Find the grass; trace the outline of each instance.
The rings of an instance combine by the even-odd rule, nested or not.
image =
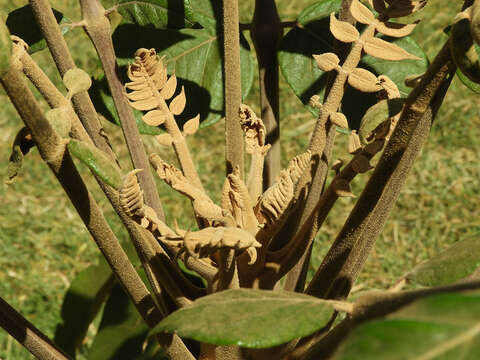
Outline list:
[[[432,129],[431,135],[395,207],[357,284],[365,288],[385,288],[415,264],[432,256],[458,240],[478,237],[480,232],[480,211],[478,207],[480,168],[478,160],[480,128],[478,101],[476,96],[455,79]],[[77,273],[96,260],[97,250],[76,213],[52,175],[40,158],[37,151],[33,150],[26,159],[20,175],[13,185],[0,187],[0,295],[49,336],[52,336],[59,317],[62,298],[70,282]],[[189,140],[203,181],[207,189],[216,200],[223,181],[223,123],[219,122],[208,130]],[[306,147],[313,124],[312,118],[295,97],[286,84],[282,82],[281,116],[284,139],[282,145],[284,163]],[[442,30],[451,21],[460,4],[450,1],[431,1],[414,36],[431,59],[445,40]],[[355,199],[341,199],[328,218],[318,237],[312,259],[312,270],[318,266],[354,203]],[[11,142],[22,124],[4,92],[0,90],[0,153],[1,157],[0,178],[4,180]],[[99,66],[86,36],[78,29],[66,36],[78,67],[91,72]],[[190,217],[186,220],[179,215],[190,205],[164,186],[159,185],[169,218],[179,218],[181,226],[187,228],[192,225]],[[32,357],[3,331],[0,331],[0,360],[28,359]],[[88,180],[119,237],[126,237],[110,208],[85,170],[80,168]],[[128,168],[127,156],[119,128],[104,124],[124,166]],[[293,19],[299,10],[312,2],[304,0],[295,2],[279,1],[279,9],[283,19]],[[48,53],[43,51],[33,57],[59,86],[60,79]],[[79,20],[77,1],[54,0],[52,5],[73,20]],[[27,2],[0,0],[1,9],[6,12],[23,5]],[[252,2],[244,2],[241,21],[247,21],[252,7]],[[246,102],[255,108],[259,91],[255,87]],[[362,176],[353,186],[354,192],[359,193],[368,176]],[[145,139],[148,151],[159,151],[159,147],[150,139]],[[344,154],[344,141],[341,137],[335,156]]]

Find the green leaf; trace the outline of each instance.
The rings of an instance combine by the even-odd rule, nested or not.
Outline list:
[[[480,239],[467,239],[457,242],[433,258],[414,267],[404,278],[416,284],[427,286],[436,286],[448,284],[462,279],[473,273],[476,269],[480,267]]]
[[[180,336],[203,342],[220,345],[237,345],[249,348],[265,348],[277,345],[311,334],[325,325],[333,313],[333,309],[331,303],[308,295],[290,292],[246,289],[235,289],[221,292],[198,299],[191,304],[173,313],[163,320],[151,331],[150,335],[161,332],[176,333]]]
[[[86,335],[89,326],[97,314],[111,289],[114,281],[114,277],[106,261],[101,257],[98,265],[92,265],[79,273],[72,281],[63,301],[61,313],[62,319],[62,323],[57,326],[54,341],[65,351],[74,358],[76,350],[83,341]]]
[[[391,315],[387,319],[372,321],[359,326],[353,330],[345,341],[339,348],[334,356],[334,360],[405,360],[409,359],[438,360],[472,360],[480,358],[480,297],[478,293],[454,293],[433,296],[419,300]]]
[[[110,158],[102,151],[93,145],[75,139],[71,139],[67,145],[70,153],[79,159],[84,163],[97,175],[105,182],[116,189],[120,188],[122,184],[122,177],[120,172],[114,161]]]
[[[221,1],[203,0],[189,0],[190,6],[193,12],[195,20],[201,25],[213,33],[215,33],[217,28],[217,20],[220,24],[222,22],[223,10],[223,5]]]
[[[119,126],[121,125],[116,110],[107,82],[103,74],[98,79],[94,79],[89,90],[89,94],[97,111],[109,121]],[[141,134],[150,135],[158,135],[163,132],[157,127],[147,125],[142,119],[143,114],[139,111],[132,108],[138,129]]]
[[[341,5],[341,0],[325,0],[317,3],[305,9],[298,17],[298,21],[302,28],[296,27],[289,31],[282,41],[279,54],[279,64],[284,77],[298,98],[307,105],[312,95],[319,95],[323,97],[328,74],[320,70],[312,56],[332,51],[333,40],[329,28],[329,16],[331,12],[337,12]],[[383,74],[389,76],[397,85],[402,95],[406,95],[411,89],[407,88],[403,82],[405,77],[413,73],[422,73],[426,70],[427,64],[426,56],[417,44],[410,38],[403,38],[392,41],[397,45],[422,59],[421,61],[409,60],[393,62],[379,59],[369,56],[364,56],[359,66],[368,70],[377,75]],[[347,86],[342,104],[342,111],[347,117],[351,128],[358,129],[362,117],[368,108],[378,101],[374,93],[366,94]],[[318,115],[318,110],[308,106],[313,115]],[[390,38],[380,37],[385,40]]]
[[[457,69],[456,74],[463,84],[468,88],[474,92],[478,94],[480,94],[480,84],[478,84],[472,81],[458,68]]]
[[[180,127],[188,120],[200,114],[201,127],[205,127],[218,121],[224,114],[224,95],[222,61],[218,37],[206,29],[185,29],[177,31],[140,28],[132,25],[122,25],[117,28],[113,37],[119,64],[125,67],[127,63],[133,62],[132,56],[138,48],[155,48],[160,56],[165,55],[169,73],[175,72],[178,79],[177,92],[184,86],[187,99],[186,109],[181,115],[176,117]],[[252,85],[254,73],[253,62],[247,45],[243,38],[240,54],[241,58],[242,84],[242,97],[245,98],[248,94]]]
[[[132,23],[141,26],[152,26],[158,29],[176,28],[176,29],[192,27],[195,23],[195,19],[188,0],[183,1],[153,0],[117,0],[115,2],[117,11],[123,16],[123,23]]]
[[[15,35],[23,39],[29,46],[28,52],[31,54],[41,50],[47,47],[45,40],[36,20],[30,5],[25,6],[17,9],[9,13],[6,24],[12,35]],[[59,24],[66,25],[70,24],[72,22],[60,12],[54,9],[53,10],[56,19]],[[63,35],[67,33],[71,28],[68,26],[62,26],[61,29]]]
[[[135,307],[119,284],[116,283],[105,306],[99,329],[88,354],[88,360],[124,360],[138,359],[142,353],[142,346],[145,342],[148,332],[148,328],[138,313]]]

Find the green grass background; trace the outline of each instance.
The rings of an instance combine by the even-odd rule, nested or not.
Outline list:
[[[478,97],[455,79],[435,122],[430,136],[357,284],[357,288],[385,288],[415,264],[432,256],[458,240],[478,237],[480,230],[479,189],[480,165],[478,158],[480,147]],[[23,169],[13,185],[0,184],[0,295],[49,336],[53,335],[59,317],[62,298],[75,274],[96,260],[97,250],[75,211],[51,173],[39,157],[37,150],[33,150],[25,160]],[[214,199],[218,199],[223,180],[223,121],[201,132],[189,142],[204,184]],[[282,80],[281,87],[281,107],[283,163],[306,148],[313,125],[313,119]],[[450,0],[431,0],[413,36],[425,50],[431,60],[446,39],[441,30],[453,19],[461,4]],[[0,179],[5,179],[11,144],[22,123],[4,92],[0,89]],[[335,237],[353,204],[355,199],[341,199],[328,218],[318,237],[312,259],[312,271],[318,266],[330,243]],[[90,72],[99,66],[92,47],[80,28],[67,34],[67,40],[77,65]],[[170,222],[175,217],[184,228],[193,225],[188,202],[170,191],[165,185],[158,183]],[[0,360],[28,359],[32,356],[0,329]],[[125,234],[88,172],[80,168],[105,211],[108,220],[119,237],[125,238]],[[300,10],[312,2],[307,0],[293,1],[279,0],[278,5],[282,20],[293,20]],[[125,169],[130,167],[119,127],[104,124]],[[59,77],[47,51],[33,55],[35,60],[63,91]],[[54,7],[73,20],[80,20],[78,2],[73,0],[56,0],[51,2]],[[0,10],[6,13],[27,3],[19,0],[0,0]],[[241,20],[247,22],[253,8],[253,0],[241,1]],[[162,152],[162,156],[173,159],[165,150],[146,137],[147,152]],[[258,87],[254,87],[246,102],[257,110]],[[356,180],[352,188],[358,195],[368,175]],[[340,141],[334,156],[344,155],[345,142],[339,134]]]

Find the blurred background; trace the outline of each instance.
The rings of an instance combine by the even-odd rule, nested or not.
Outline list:
[[[478,237],[480,232],[480,208],[478,204],[480,184],[480,127],[478,97],[455,78],[435,122],[428,140],[357,284],[355,289],[386,288],[415,264],[429,258],[458,240]],[[0,261],[0,295],[49,336],[54,335],[55,325],[59,320],[62,298],[70,283],[77,273],[98,259],[96,247],[60,186],[35,149],[24,159],[24,164],[15,182],[9,186],[4,183],[12,142],[22,123],[4,91],[0,89]],[[200,131],[188,141],[205,187],[214,200],[218,200],[224,177],[223,120],[211,127]],[[293,156],[305,150],[315,120],[281,78],[282,165],[286,165]],[[461,1],[432,0],[423,11],[423,20],[416,28],[413,36],[431,61],[447,38],[443,31],[459,10]],[[311,276],[334,239],[355,201],[350,198],[342,198],[330,215],[317,238],[312,258]],[[77,65],[91,74],[98,73],[99,64],[92,46],[80,27],[66,34],[66,38]],[[176,218],[182,228],[194,227],[189,202],[171,191],[167,186],[157,182],[170,224]],[[31,355],[0,329],[0,360],[30,359]],[[126,235],[89,173],[83,166],[78,166],[105,211],[107,218],[118,237],[126,239]],[[120,128],[105,122],[105,128],[124,168],[130,168]],[[297,14],[314,1],[304,0],[291,1],[278,0],[277,4],[282,20],[294,20]],[[48,52],[44,50],[32,56],[63,92],[59,75]],[[52,6],[73,21],[81,20],[77,0],[50,0]],[[149,138],[144,137],[148,153],[159,152],[169,161],[174,161],[174,156]],[[0,8],[3,15],[28,3],[22,0],[0,0]],[[240,1],[241,22],[249,22],[253,9],[253,0]],[[339,135],[333,159],[345,156],[346,136]],[[254,87],[245,102],[258,111],[258,86],[255,81]],[[353,184],[354,193],[359,194],[368,177],[367,173],[357,178]]]

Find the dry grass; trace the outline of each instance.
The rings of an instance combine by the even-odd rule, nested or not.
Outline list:
[[[453,242],[470,237],[478,237],[480,230],[480,211],[478,207],[480,168],[478,157],[480,150],[480,123],[476,96],[455,79],[451,89],[433,127],[431,135],[383,232],[374,251],[358,282],[365,287],[384,288],[414,264],[430,257]],[[49,336],[53,334],[55,324],[58,320],[62,297],[73,276],[96,259],[96,249],[79,218],[37,153],[34,149],[26,160],[20,176],[12,186],[0,185],[0,294]],[[220,122],[189,140],[203,182],[214,199],[218,200],[224,173],[223,124]],[[313,123],[310,115],[293,95],[286,84],[282,83],[281,115],[283,132],[286,136],[282,144],[284,163],[306,148]],[[427,9],[424,23],[419,25],[415,36],[431,58],[446,39],[441,30],[450,21],[459,5],[451,1],[435,0]],[[342,199],[331,214],[318,237],[312,261],[313,267],[318,265],[354,203],[354,199]],[[0,168],[0,178],[4,180],[10,144],[21,123],[4,93],[0,91],[0,153],[3,164]],[[169,221],[176,217],[183,228],[194,227],[188,202],[159,182],[162,199],[165,204]],[[90,71],[98,66],[92,48],[79,29],[67,36],[78,66]],[[0,332],[0,359],[29,359],[28,354],[1,330]],[[127,156],[119,129],[107,123],[106,128],[127,169]],[[78,19],[78,6],[76,1],[55,0],[53,5],[73,20]],[[303,0],[279,6],[283,19],[293,19],[298,10],[311,1]],[[48,54],[44,52],[34,57],[58,85],[59,78]],[[125,236],[108,205],[95,191],[116,233],[121,237]],[[24,5],[25,1],[0,0],[0,6],[5,11]],[[336,156],[342,156],[345,141],[340,134]],[[255,107],[258,91],[254,89],[246,102]],[[147,138],[147,150],[165,152]],[[357,194],[366,180],[365,175],[353,185]],[[248,1],[242,14],[248,14],[253,5]],[[90,178],[89,182],[96,190],[96,186]],[[243,15],[242,21],[248,21],[248,17]]]

